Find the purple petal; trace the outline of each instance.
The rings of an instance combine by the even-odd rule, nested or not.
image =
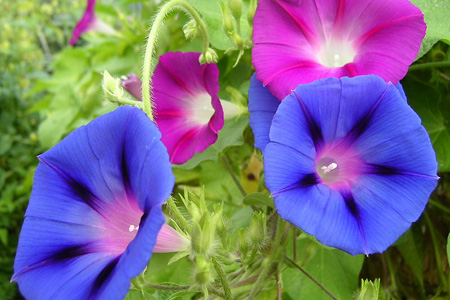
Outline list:
[[[110,299],[123,299],[129,288],[129,280],[143,271],[151,255],[158,232],[164,222],[161,206],[171,193],[174,181],[166,149],[159,140],[160,134],[156,127],[141,110],[123,105],[113,112],[100,117],[73,132],[62,141],[40,157],[41,162],[36,169],[32,194],[21,233],[14,267],[15,273],[13,280],[17,281],[22,294],[27,298],[52,299],[85,299],[101,294]],[[108,285],[110,281],[116,282],[112,289]]]
[[[274,197],[277,210],[281,216],[317,238],[321,242],[353,254],[382,252],[398,238],[420,216],[430,195],[437,183],[437,162],[430,140],[417,115],[408,105],[401,90],[375,76],[361,76],[353,78],[331,78],[300,86],[278,106],[270,130],[270,141],[266,146],[264,156],[266,184]],[[323,139],[320,143],[321,132]]]
[[[261,82],[256,79],[256,73],[250,78],[249,100],[250,125],[253,131],[255,139],[255,147],[259,149],[263,152],[265,147],[269,141],[269,132],[273,117],[280,103],[278,99],[272,95],[268,89],[263,86]]]
[[[153,77],[155,112],[155,120],[162,134],[162,141],[168,150],[172,163],[181,164],[187,161],[197,152],[202,152],[217,140],[218,131],[223,127],[224,120],[222,108],[217,94],[219,90],[218,77],[218,70],[216,64],[208,64],[200,65],[199,60],[200,53],[189,53],[173,52],[161,56]]]
[[[77,24],[73,32],[72,37],[70,41],[70,45],[74,45],[82,34],[90,30],[97,19],[94,12],[96,3],[96,0],[87,0],[87,6],[82,18]]]

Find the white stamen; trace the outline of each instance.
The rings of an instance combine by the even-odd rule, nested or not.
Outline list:
[[[324,44],[320,50],[317,54],[317,59],[319,63],[327,67],[341,67],[349,63],[353,62],[354,56],[355,58],[356,53],[352,46],[350,42],[346,41],[341,41],[331,40],[324,43]]]
[[[321,169],[322,171],[323,169],[323,173],[326,174],[331,171],[337,168],[338,164],[337,166],[337,163],[333,163],[335,162],[331,163],[331,164],[327,166],[322,166]]]
[[[130,231],[128,232],[133,232],[135,229],[137,231],[139,228],[139,226],[135,227],[134,225],[130,225],[128,230]]]

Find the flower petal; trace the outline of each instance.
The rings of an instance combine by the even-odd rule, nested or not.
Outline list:
[[[216,64],[208,64],[200,65],[199,60],[200,53],[187,53],[175,52],[166,54],[160,57],[160,61],[155,70],[153,81],[154,88],[153,92],[156,109],[155,120],[162,133],[162,141],[168,150],[172,163],[181,164],[187,161],[197,152],[201,152],[217,140],[218,131],[223,127],[224,120],[222,107],[217,94],[219,90],[218,77],[218,70]]]
[[[253,131],[255,139],[255,147],[259,149],[263,152],[265,147],[269,141],[269,132],[273,117],[280,103],[278,99],[272,95],[268,89],[262,85],[262,83],[256,79],[256,73],[250,78],[249,100],[250,125]]]

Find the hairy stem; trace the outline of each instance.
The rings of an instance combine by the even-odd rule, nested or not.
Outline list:
[[[171,0],[161,7],[152,25],[149,33],[145,50],[142,80],[142,98],[144,105],[144,110],[151,120],[154,120],[152,111],[151,92],[151,79],[153,74],[152,63],[153,55],[155,51],[159,33],[164,23],[166,16],[172,11],[176,9],[180,9],[189,15],[196,23],[200,30],[204,44],[203,52],[205,53],[209,47],[209,35],[205,23],[195,9],[187,2],[183,0]]]

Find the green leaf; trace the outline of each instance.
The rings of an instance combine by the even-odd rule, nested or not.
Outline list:
[[[450,265],[450,234],[448,235],[447,244],[447,258]]]
[[[444,172],[450,171],[450,148],[447,146],[450,145],[450,99],[447,93],[442,91],[431,85],[418,80],[409,75],[402,82],[403,86],[408,97],[408,102],[421,118],[423,124],[429,133],[437,158],[439,171]]]
[[[416,244],[412,230],[408,230],[396,243],[397,248],[404,259],[413,272],[419,283],[421,289],[424,293],[423,279],[423,275],[422,271],[424,258],[420,250]]]
[[[211,44],[216,48],[221,50],[225,50],[232,47],[233,45],[230,40],[225,33],[222,26],[222,15],[219,4],[219,0],[187,0],[190,4],[194,6],[202,15],[204,19],[209,32]],[[242,14],[240,21],[242,38],[243,37],[244,39],[247,35],[249,30],[249,25],[246,17],[248,4],[243,1]]]
[[[424,14],[427,26],[427,30],[426,35],[422,43],[421,48],[419,54],[417,58],[419,58],[428,52],[434,44],[440,40],[444,40],[445,42],[450,43],[450,1],[446,0],[411,0],[412,3],[420,8]]]
[[[187,169],[191,169],[195,167],[200,163],[207,160],[214,161],[218,161],[218,155],[224,150],[228,147],[233,146],[239,146],[244,143],[243,132],[247,128],[249,121],[248,115],[243,115],[238,117],[230,119],[225,121],[224,127],[220,130],[217,141],[203,152],[194,154],[194,157],[184,164],[175,166],[176,168]]]
[[[254,205],[261,205],[265,206],[274,207],[273,200],[268,194],[264,193],[261,193],[257,192],[259,193],[253,193],[246,196],[243,200],[244,204],[251,206]]]
[[[352,299],[354,294],[358,287],[359,280],[358,278],[364,259],[364,255],[353,256],[336,249],[328,249],[316,244],[305,237],[299,241],[299,253],[305,253],[302,256],[303,262],[297,263],[300,265],[319,282],[335,296],[339,299]],[[283,285],[290,297],[297,300],[307,300],[311,299],[318,300],[329,300],[330,298],[327,294],[312,281],[297,269],[293,268],[287,268],[282,272]]]
[[[77,109],[69,107],[68,108],[56,110],[51,112],[47,117],[40,125],[38,129],[38,138],[41,143],[45,148],[49,148],[59,142],[65,133],[68,126],[72,122],[76,115]]]

